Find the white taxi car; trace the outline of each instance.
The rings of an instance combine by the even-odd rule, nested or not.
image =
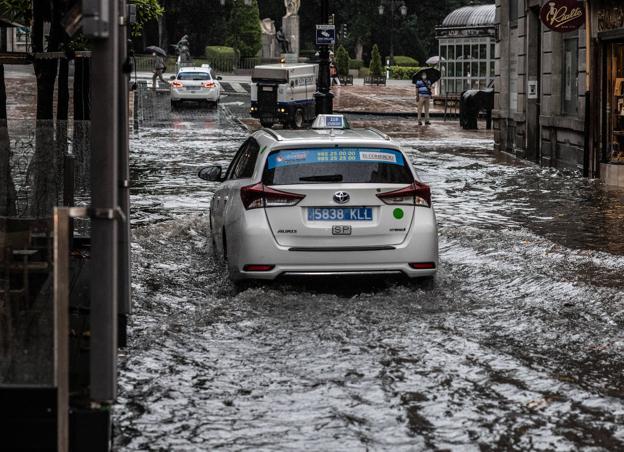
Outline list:
[[[171,100],[172,106],[176,107],[183,101],[209,102],[216,106],[218,104],[221,92],[221,87],[219,81],[214,79],[211,68],[209,67],[182,67],[171,79],[170,88],[171,86]]]
[[[256,132],[242,144],[224,175],[220,166],[212,166],[201,169],[198,176],[205,180],[221,182],[214,195],[210,211],[213,245],[217,254],[223,256],[232,280],[255,279],[274,279],[281,275],[384,274],[401,273],[410,277],[432,277],[438,268],[438,237],[435,213],[431,202],[430,187],[419,180],[407,157],[396,143],[384,134],[373,129],[349,129],[344,118],[338,115],[320,115],[311,130],[297,131],[263,129]]]

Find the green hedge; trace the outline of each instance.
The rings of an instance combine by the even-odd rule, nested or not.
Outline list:
[[[409,80],[413,78],[414,74],[418,72],[422,68],[418,67],[410,67],[390,66],[390,76],[392,79]]]
[[[364,65],[364,64],[363,60],[357,59],[350,59],[349,64],[349,69],[353,70],[357,70],[361,69]]]
[[[225,72],[231,72],[236,67],[239,60],[239,55],[235,48],[223,46],[207,46],[205,49],[205,54],[210,64],[215,70]]]
[[[419,62],[415,59],[411,57],[407,56],[395,56],[394,59],[394,66],[409,67],[417,67],[419,66]]]
[[[370,71],[369,68],[365,67],[361,67],[359,70],[359,77],[362,78],[366,77],[370,75]]]

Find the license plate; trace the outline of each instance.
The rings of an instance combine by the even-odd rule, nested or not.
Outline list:
[[[308,221],[372,221],[373,219],[372,208],[363,207],[361,208],[308,208]]]
[[[199,87],[187,87],[187,89],[186,87],[187,91],[198,91],[199,89]]]

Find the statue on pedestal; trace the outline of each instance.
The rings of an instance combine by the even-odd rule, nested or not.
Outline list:
[[[299,28],[300,23],[298,14],[301,4],[301,0],[283,0],[286,8],[286,14],[283,18],[282,23],[282,32],[284,40],[287,44],[287,52],[284,51],[285,47],[283,41],[281,44],[283,53],[289,53],[296,59],[299,54],[299,42],[300,44],[299,35],[300,37]]]

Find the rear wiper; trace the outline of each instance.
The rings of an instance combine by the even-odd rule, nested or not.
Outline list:
[[[331,182],[340,182],[343,180],[343,176],[339,174],[334,174],[336,175],[324,175],[310,176],[300,177],[299,180],[302,181],[308,181]]]

